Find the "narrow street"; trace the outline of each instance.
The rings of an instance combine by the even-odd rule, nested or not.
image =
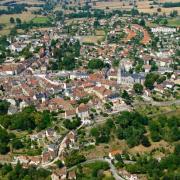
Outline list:
[[[80,163],[80,165],[83,165],[92,163],[96,161],[100,161],[107,162],[109,164],[110,170],[113,176],[116,180],[123,180],[125,179],[121,177],[118,173],[115,167],[112,163],[111,160],[110,160],[106,158],[96,158],[94,159],[88,160],[84,162]],[[74,166],[68,169],[68,171],[70,171],[77,167],[77,165]]]
[[[70,132],[68,132],[61,142],[59,146],[58,154],[56,158],[52,161],[45,164],[40,165],[44,168],[47,168],[52,165],[58,160],[59,160],[60,157],[63,151],[66,147],[64,146],[66,146],[65,142],[67,139],[67,137]],[[82,124],[75,130],[77,130],[83,127],[83,124]]]

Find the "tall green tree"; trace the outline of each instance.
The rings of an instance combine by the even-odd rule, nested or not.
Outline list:
[[[15,23],[15,20],[12,16],[10,19],[10,23],[13,24]]]
[[[140,94],[144,93],[143,92],[143,86],[141,84],[137,83],[136,82],[133,86],[133,88],[135,92],[135,93]]]

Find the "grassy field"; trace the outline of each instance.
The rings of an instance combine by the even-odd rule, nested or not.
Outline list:
[[[104,30],[96,30],[95,34],[97,35],[95,36],[104,36],[105,34]]]
[[[93,6],[93,8],[100,9],[107,9],[105,8],[114,9],[120,9],[118,8],[126,9],[130,9],[133,7],[128,4],[130,3],[123,1],[125,2],[122,2],[114,0],[115,1],[107,2],[97,2],[96,5]]]
[[[173,26],[180,27],[180,19],[179,18],[176,18],[168,20],[168,24],[169,26]]]
[[[178,11],[179,14],[180,12],[180,7],[175,7],[171,8],[161,8],[161,12],[158,14],[163,14],[164,13],[169,14],[174,10]],[[138,8],[139,12],[150,13],[150,14],[157,13],[157,9],[159,8],[152,8],[154,9],[146,8]]]
[[[82,42],[91,43],[97,43],[98,41],[102,41],[104,37],[105,36],[85,36],[83,37],[82,38]]]
[[[18,14],[2,15],[0,17],[0,23],[4,26],[3,30],[0,31],[0,35],[5,35],[9,34],[10,30],[11,29],[15,26],[9,22],[10,18],[13,17],[14,19],[19,18],[23,21],[22,22],[26,21],[27,22],[33,19],[34,19],[34,21],[38,23],[42,23],[47,22],[47,18],[42,17],[38,17],[32,13],[34,10],[38,10],[40,8],[38,7],[29,7],[27,12],[23,12],[22,14]],[[34,5],[40,4],[44,4],[44,2],[43,1],[35,0],[14,0],[17,4],[21,4],[24,3]],[[3,3],[12,2],[12,0],[0,0],[0,9],[7,9],[7,7],[6,6],[2,6]]]
[[[47,17],[36,17],[31,20],[35,23],[39,23],[39,24],[43,23],[47,23],[49,20],[49,18]]]
[[[14,19],[19,18],[23,21],[21,22],[25,21],[29,21],[35,17],[35,15],[30,12],[25,12],[21,14],[6,15],[2,15],[0,16],[0,20],[1,24],[5,25],[4,26],[3,30],[0,31],[0,35],[6,35],[11,31],[9,30],[15,26],[9,22],[11,21],[9,21],[12,16]]]
[[[38,16],[33,14],[29,11],[28,12],[24,12],[21,14],[5,15],[1,15],[0,18],[1,25],[2,23],[4,27],[3,30],[0,31],[0,35],[5,35],[9,34],[10,30],[10,29],[14,27],[14,26],[15,25],[10,23],[10,18],[13,17],[14,19],[19,18],[23,21],[21,22],[25,22],[25,21],[27,22],[33,20],[34,23],[45,23],[49,21],[49,18],[47,17]]]
[[[133,8],[133,5],[128,2],[124,0],[124,1],[113,0],[110,2],[96,2],[96,4],[92,6],[94,7],[92,8],[99,9],[120,9],[129,10]],[[140,12],[148,13],[152,14],[157,12],[158,7],[150,8],[152,5],[152,3],[148,0],[141,1],[137,0],[136,2],[137,8]],[[160,14],[166,13],[168,14],[172,12],[173,10],[177,10],[180,14],[180,7],[173,7],[171,8],[161,8],[161,10]],[[161,3],[170,2],[179,2],[179,0],[171,0],[173,1],[165,0],[160,0]]]
[[[140,106],[136,107],[136,111],[137,111],[142,114],[146,116],[152,117],[153,116],[163,115],[163,114],[168,115],[172,113],[170,112],[174,112],[172,114],[180,115],[180,106],[166,106],[158,107],[146,105],[138,105]]]

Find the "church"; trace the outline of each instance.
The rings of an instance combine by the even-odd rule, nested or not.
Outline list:
[[[132,74],[127,71],[123,64],[120,63],[117,76],[117,83],[119,84],[123,84],[132,85],[136,83],[139,83],[143,85],[144,83],[146,74],[142,72],[143,73],[132,73]]]

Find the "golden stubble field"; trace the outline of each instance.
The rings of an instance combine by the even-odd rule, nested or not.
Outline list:
[[[96,4],[92,6],[94,7],[92,8],[99,9],[117,9],[128,10],[133,8],[133,5],[132,5],[128,2],[124,0],[125,1],[113,0],[112,1],[100,2],[96,2]],[[153,13],[157,13],[158,5],[156,6],[153,5],[153,8],[151,8],[152,4],[152,1],[146,0],[137,0],[136,3],[138,10],[141,12],[153,14]],[[180,7],[166,8],[161,7],[161,11],[160,14],[166,13],[168,14],[172,12],[173,10],[177,10],[180,14]],[[179,0],[170,0],[172,1],[166,0],[159,0],[160,3],[171,2],[179,2]]]

